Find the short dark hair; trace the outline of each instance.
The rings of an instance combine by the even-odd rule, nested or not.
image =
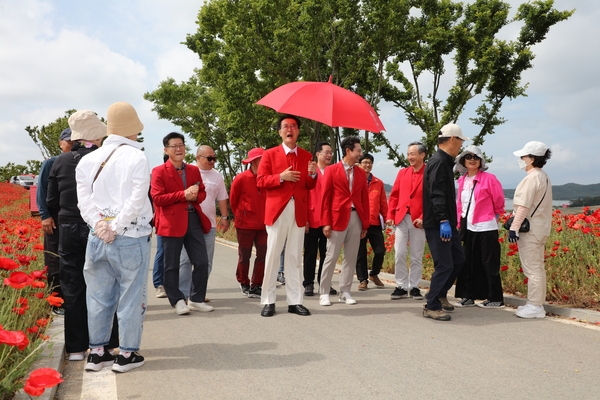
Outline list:
[[[438,136],[438,145],[441,144],[445,143],[446,142],[452,138],[453,137],[446,137]]]
[[[371,154],[365,153],[360,157],[359,162],[361,162],[365,159],[369,159],[372,162],[374,162],[374,158]]]
[[[529,155],[529,157],[533,158],[532,166],[537,168],[541,168],[546,164],[547,160],[551,158],[552,153],[550,149],[549,148],[543,156],[539,156]]]
[[[410,143],[408,143],[410,144],[406,147],[409,148],[412,146],[417,146],[418,152],[421,154],[428,152],[426,147],[423,143],[416,141]]]
[[[296,116],[288,114],[284,114],[279,117],[277,121],[277,130],[280,130],[281,128],[281,122],[285,119],[294,119],[296,122],[298,126],[299,129],[301,125],[300,119]]]
[[[316,152],[318,152],[322,151],[323,146],[327,146],[331,147],[331,145],[327,142],[319,142],[316,146]]]
[[[163,144],[165,148],[169,145],[169,140],[174,139],[181,139],[185,145],[185,138],[183,134],[176,132],[170,132],[170,133],[166,135],[163,139]]]
[[[340,145],[342,152],[343,156],[347,155],[346,154],[346,149],[353,151],[355,147],[356,144],[360,144],[360,140],[358,137],[354,136],[350,136],[343,139]]]

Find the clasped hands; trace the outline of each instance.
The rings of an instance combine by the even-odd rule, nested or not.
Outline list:
[[[112,243],[115,240],[116,232],[112,230],[111,226],[108,222],[104,220],[100,220],[94,227],[94,234],[103,241],[108,244]]]

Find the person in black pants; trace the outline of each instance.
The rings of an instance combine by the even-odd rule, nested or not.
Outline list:
[[[448,321],[452,318],[447,312],[453,311],[454,307],[447,299],[447,292],[452,286],[465,260],[457,225],[456,195],[453,171],[454,165],[454,159],[459,153],[463,142],[470,139],[462,134],[460,127],[455,124],[447,124],[441,128],[438,134],[438,150],[429,160],[424,171],[423,184],[423,224],[427,240],[434,263],[434,271],[431,278],[430,289],[426,297],[427,303],[422,311],[424,317],[442,321]]]

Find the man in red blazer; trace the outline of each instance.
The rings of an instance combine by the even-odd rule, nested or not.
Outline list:
[[[319,254],[319,265],[317,277],[317,282],[320,281],[321,275],[326,253],[327,239],[324,235],[322,229],[324,225],[321,223],[322,213],[322,204],[324,185],[324,174],[325,168],[331,164],[333,155],[332,149],[329,143],[325,142],[319,142],[316,147],[316,153],[319,179],[315,188],[309,192],[308,205],[308,230],[305,234],[304,243],[304,255],[303,259],[304,273],[304,279],[303,284],[305,289],[304,296],[313,296],[317,253]],[[338,292],[330,287],[330,294],[334,295]]]
[[[320,296],[320,305],[327,306],[331,305],[329,297],[329,290],[335,266],[339,257],[343,244],[344,248],[344,257],[340,279],[339,301],[348,304],[356,304],[350,293],[357,257],[360,240],[365,237],[369,222],[369,203],[366,174],[364,170],[356,166],[362,154],[360,139],[356,137],[346,137],[341,144],[341,149],[344,155],[342,161],[327,168],[325,172],[325,186],[322,208],[323,233],[328,238],[327,251],[322,273],[319,290]]]
[[[307,205],[308,191],[314,188],[317,182],[316,163],[312,161],[312,155],[296,145],[299,134],[300,122],[296,116],[284,115],[278,119],[277,128],[282,139],[282,145],[269,149],[264,153],[258,169],[257,186],[266,191],[265,223],[268,235],[266,257],[261,302],[264,306],[261,315],[265,317],[273,316],[275,312],[276,288],[277,273],[279,268],[279,259],[285,244],[286,248],[284,263],[286,281],[285,285],[288,305],[288,312],[300,315],[310,315],[309,310],[302,305],[303,297],[302,274],[302,252],[305,228],[307,224]]]
[[[426,240],[423,225],[423,199],[422,190],[424,167],[424,161],[426,154],[426,148],[421,142],[413,142],[408,145],[407,156],[410,166],[399,171],[391,192],[386,223],[391,226],[395,226],[395,278],[397,286],[390,299],[398,299],[410,296],[417,300],[421,300],[423,298],[418,287],[422,274],[422,259]],[[410,275],[406,264],[407,247],[410,242]]]
[[[205,199],[206,193],[198,167],[194,165],[184,163],[185,152],[184,135],[173,131],[163,138],[164,150],[170,159],[152,170],[151,195],[155,209],[154,223],[157,235],[162,236],[164,252],[164,287],[170,303],[178,315],[187,314],[192,310],[207,312],[213,311],[213,307],[204,302],[208,277],[208,259],[204,237],[211,227],[210,221],[203,213],[199,205]],[[188,303],[179,288],[179,277],[180,255],[184,245],[193,267],[191,289]]]

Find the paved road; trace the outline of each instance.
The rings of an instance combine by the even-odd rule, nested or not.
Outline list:
[[[394,286],[353,293],[358,303],[355,307],[336,302],[330,307],[318,306],[318,297],[304,299],[313,316],[303,317],[287,313],[283,287],[278,288],[277,314],[271,318],[261,318],[259,300],[242,297],[235,278],[236,249],[220,244],[216,246],[214,270],[210,278],[208,295],[216,308],[214,312],[177,316],[165,299],[155,299],[149,274],[150,290],[141,353],[147,358],[144,367],[118,376],[106,369],[99,373],[83,373],[83,362],[69,362],[64,372],[68,380],[58,389],[57,398],[62,400],[167,399],[407,399],[424,397],[434,399],[600,399],[600,330],[555,318],[540,320],[523,320],[515,317],[512,310],[486,310],[476,307],[454,311],[451,322],[439,322],[421,317],[422,302],[411,299],[389,300]]]

